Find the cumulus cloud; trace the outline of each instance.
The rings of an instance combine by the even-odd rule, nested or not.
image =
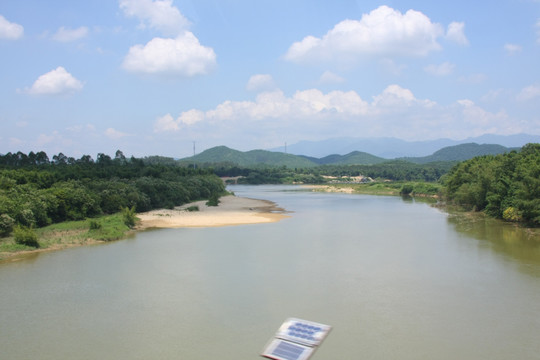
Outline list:
[[[302,40],[291,45],[284,57],[287,60],[295,62],[318,61],[338,60],[344,58],[351,60],[364,56],[376,55],[389,56],[424,56],[442,47],[436,40],[444,34],[444,30],[440,24],[434,23],[425,15],[419,11],[409,10],[404,14],[399,11],[383,5],[368,14],[364,14],[360,20],[345,20],[337,24],[321,38],[309,35]]]
[[[34,95],[60,95],[73,93],[82,90],[83,86],[83,83],[74,77],[61,66],[60,66],[55,69],[38,77],[38,78],[30,88],[25,90],[26,93]]]
[[[448,62],[444,62],[444,63],[437,65],[432,64],[425,67],[424,70],[428,73],[435,76],[446,76],[450,74],[453,70],[455,67],[455,65]]]
[[[448,27],[446,37],[449,40],[463,46],[469,45],[469,41],[465,35],[464,28],[465,30],[465,24],[461,22],[453,22],[448,25]]]
[[[250,77],[246,86],[246,89],[250,91],[254,91],[258,92],[272,90],[276,88],[275,83],[271,75],[267,74],[257,74]]]
[[[4,17],[0,14],[0,39],[16,40],[22,37],[24,33],[24,28],[20,25],[9,21]]]
[[[216,65],[216,56],[212,48],[203,46],[199,42],[197,38],[190,32],[187,31],[173,39],[163,38],[154,38],[145,45],[136,45],[131,47],[122,64],[123,68],[128,71],[133,72],[152,74],[168,74],[184,76],[193,76],[207,73]]]
[[[227,100],[208,110],[192,109],[182,112],[178,117],[168,114],[156,119],[153,130],[157,133],[180,133],[190,138],[201,137],[223,144],[227,142],[233,144],[240,138],[245,142],[270,146],[283,143],[284,139],[294,141],[344,136],[393,136],[405,139],[415,139],[439,137],[464,138],[485,133],[517,133],[526,130],[529,125],[517,122],[502,111],[493,113],[482,108],[470,100],[465,99],[449,105],[441,105],[429,99],[418,99],[411,90],[392,83],[370,101],[363,99],[354,91],[333,91],[325,93],[317,89],[298,91],[288,97],[279,89],[260,93],[252,101],[235,101]]]
[[[517,100],[522,101],[527,101],[531,100],[535,98],[539,98],[540,96],[540,86],[535,85],[531,85],[524,88],[519,92],[517,96]]]
[[[53,36],[53,40],[61,42],[69,42],[78,40],[87,36],[89,31],[87,27],[83,26],[76,29],[71,29],[61,26]]]
[[[149,27],[157,30],[168,36],[176,36],[186,29],[190,23],[173,4],[173,0],[119,0],[119,6],[127,17],[136,17],[141,21],[140,25],[142,28]]]
[[[385,108],[392,107],[392,108],[399,107],[409,107],[415,105],[419,105],[423,107],[430,107],[435,105],[435,102],[428,100],[422,100],[416,99],[411,90],[403,88],[398,85],[394,84],[387,87],[380,95],[374,96],[374,100],[372,104],[374,112],[383,107]]]

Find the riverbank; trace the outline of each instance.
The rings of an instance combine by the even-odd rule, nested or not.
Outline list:
[[[122,222],[120,214],[105,216],[100,218],[60,223],[36,230],[40,249],[16,244],[12,238],[0,239],[0,261],[13,261],[40,253],[80,246],[94,245],[128,237],[139,231],[155,228],[206,227],[226,226],[277,222],[287,217],[284,209],[280,208],[274,203],[269,201],[238,197],[231,195],[220,197],[220,202],[218,206],[206,206],[206,200],[191,203],[171,209],[156,210],[137,214],[138,221],[134,229],[127,228]],[[91,222],[100,224],[98,229],[91,229]],[[188,211],[195,209],[198,211]]]
[[[138,230],[143,230],[151,228],[207,227],[212,227],[275,222],[286,218],[285,211],[269,201],[238,197],[232,195],[228,195],[220,198],[219,206],[207,206],[205,200],[184,205],[170,210],[164,209],[136,214],[139,221],[136,228]],[[195,211],[187,210],[194,207],[199,209]]]
[[[382,195],[397,196],[403,195],[404,191],[406,195],[418,197],[438,199],[442,186],[438,184],[422,182],[409,182],[394,181],[390,182],[376,182],[356,184],[349,183],[345,184],[308,185],[304,186],[313,190],[311,191],[347,193],[352,194]]]

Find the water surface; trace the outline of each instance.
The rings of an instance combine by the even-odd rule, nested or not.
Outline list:
[[[271,200],[291,212],[291,217],[276,223],[214,228],[168,229],[139,233],[134,238],[107,244],[42,254],[20,262],[0,264],[0,357],[8,359],[254,359],[285,318],[294,316],[332,325],[333,330],[312,359],[538,359],[540,352],[540,240],[518,228],[487,220],[468,221],[447,214],[424,203],[393,197],[316,193],[289,186],[237,186],[232,188],[237,195]]]

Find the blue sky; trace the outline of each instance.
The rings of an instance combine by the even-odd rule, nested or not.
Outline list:
[[[343,136],[364,137],[395,137],[406,140],[461,139],[487,134],[508,135],[522,133],[540,135],[540,0],[461,1],[441,2],[422,0],[401,1],[291,0],[95,0],[91,1],[55,0],[2,0],[0,4],[0,153],[44,150],[51,156],[60,152],[75,157],[102,152],[112,155],[118,149],[137,157],[152,155],[183,157],[192,155],[194,141],[198,152],[221,144],[240,150],[273,148],[303,140],[318,140]]]

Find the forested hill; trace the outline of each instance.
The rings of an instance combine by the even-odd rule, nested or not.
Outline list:
[[[467,143],[443,148],[430,155],[431,156],[402,158],[403,160],[419,164],[424,164],[432,162],[451,161],[462,161],[470,159],[477,156],[490,155],[496,155],[510,152],[510,151],[519,149],[508,148],[501,145],[493,144],[487,144]]]
[[[305,157],[315,163],[319,165],[368,165],[379,164],[389,160],[383,158],[372,155],[368,153],[358,151],[354,151],[350,153],[345,155],[338,155],[336,154],[327,156],[319,159],[311,157]]]
[[[510,221],[523,222],[540,227],[540,144],[527,144],[518,152],[512,152],[494,156],[490,155],[477,157],[460,163],[445,176],[444,183],[446,190],[446,196],[448,200],[471,210],[484,211],[490,215]]]
[[[118,212],[123,208],[134,208],[138,211],[145,211],[158,208],[169,208],[196,200],[208,199],[212,196],[224,193],[224,185],[220,178],[208,170],[184,168],[177,165],[147,164],[141,159],[126,159],[121,152],[117,152],[114,159],[104,154],[99,154],[95,162],[88,154],[78,159],[67,157],[61,154],[53,156],[52,162],[44,152],[25,154],[19,152],[15,154],[9,153],[0,157],[0,237],[16,225],[31,227],[39,227],[68,220],[79,220],[100,215]]]
[[[181,159],[179,163],[190,164],[229,164],[243,167],[266,166],[285,166],[291,168],[308,168],[323,165],[372,165],[379,164],[393,160],[381,158],[365,152],[355,151],[345,155],[334,154],[319,159],[313,157],[261,150],[254,150],[246,152],[231,149],[225,146],[219,146],[204,151],[192,157]],[[456,162],[470,159],[476,156],[487,155],[495,155],[509,152],[513,149],[494,144],[482,144],[470,143],[442,148],[429,156],[423,157],[394,159],[419,164],[424,164],[438,162]]]
[[[296,167],[312,167],[318,165],[305,157],[282,153],[274,152],[263,150],[252,150],[247,152],[243,152],[229,148],[225,146],[219,146],[207,150],[192,157],[181,159],[180,162],[185,164],[196,163],[202,164],[203,163],[209,164],[216,163],[228,163],[244,167],[260,165]]]

